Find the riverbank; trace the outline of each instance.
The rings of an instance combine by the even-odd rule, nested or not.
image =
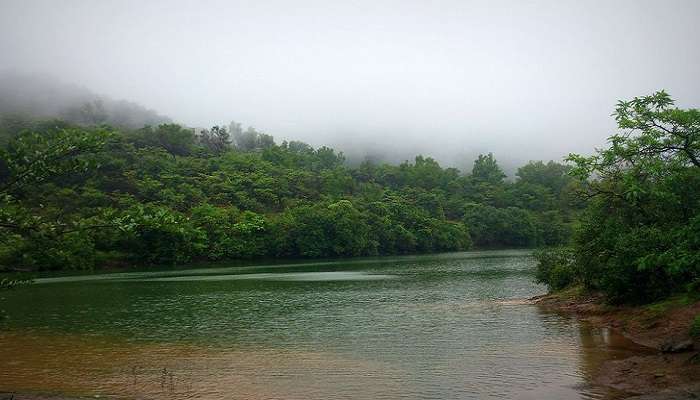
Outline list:
[[[692,300],[686,297],[678,297],[650,305],[615,307],[606,305],[601,295],[585,294],[578,287],[564,291],[534,298],[534,302],[543,308],[559,313],[572,316],[597,326],[610,328],[639,344],[657,351],[652,354],[639,355],[619,360],[611,360],[603,364],[594,379],[594,383],[635,395],[631,398],[650,400],[661,399],[696,399],[700,397],[700,342],[690,337],[690,326],[693,319],[700,314],[700,301],[696,299]]]

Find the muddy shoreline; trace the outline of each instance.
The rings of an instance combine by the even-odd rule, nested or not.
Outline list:
[[[700,398],[700,343],[690,337],[690,324],[693,317],[700,314],[700,300],[690,303],[672,300],[657,305],[633,307],[614,307],[605,305],[600,295],[581,295],[577,289],[563,292],[536,297],[531,299],[537,305],[547,310],[583,320],[595,326],[612,329],[636,343],[654,350],[651,354],[642,354],[619,360],[612,360],[605,362],[595,376],[592,383],[630,394],[628,398],[641,400],[674,399],[680,400]]]

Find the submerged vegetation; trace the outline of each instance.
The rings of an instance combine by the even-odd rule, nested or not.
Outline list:
[[[569,240],[571,224],[580,208],[572,199],[576,185],[565,166],[557,163],[532,162],[519,169],[515,182],[507,181],[493,154],[479,156],[470,175],[438,164],[435,160],[420,156],[396,166],[366,162],[349,167],[342,154],[324,146],[317,149],[297,141],[275,143],[273,137],[250,128],[244,132],[237,123],[198,132],[172,123],[136,129],[74,124],[60,120],[17,122],[17,118],[4,119],[24,128],[16,132],[5,125],[0,170],[0,265],[14,269],[90,269],[108,264],[174,264],[197,260],[217,260],[260,257],[339,257],[457,251],[477,247],[561,245]]]

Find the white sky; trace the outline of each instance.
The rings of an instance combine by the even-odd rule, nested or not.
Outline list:
[[[112,97],[133,100],[190,126],[210,126],[234,119],[280,138],[299,139],[315,145],[334,145],[349,152],[370,151],[408,157],[418,151],[459,167],[476,152],[493,151],[499,160],[557,159],[569,152],[588,152],[595,146],[602,146],[615,127],[610,115],[617,100],[665,89],[684,107],[700,107],[700,1],[592,1],[530,1],[518,0],[486,1],[330,1],[52,1],[0,0],[0,68],[47,72]]]

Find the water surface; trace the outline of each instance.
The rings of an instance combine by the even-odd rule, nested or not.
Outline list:
[[[0,331],[0,391],[47,392],[127,398],[180,399],[465,399],[614,398],[617,394],[589,385],[591,375],[603,360],[627,356],[636,348],[612,333],[596,330],[559,315],[546,313],[524,300],[546,290],[533,281],[534,262],[527,251],[495,251],[264,266],[199,268],[186,270],[137,272],[39,279],[34,285],[3,293],[2,306],[10,316]]]

